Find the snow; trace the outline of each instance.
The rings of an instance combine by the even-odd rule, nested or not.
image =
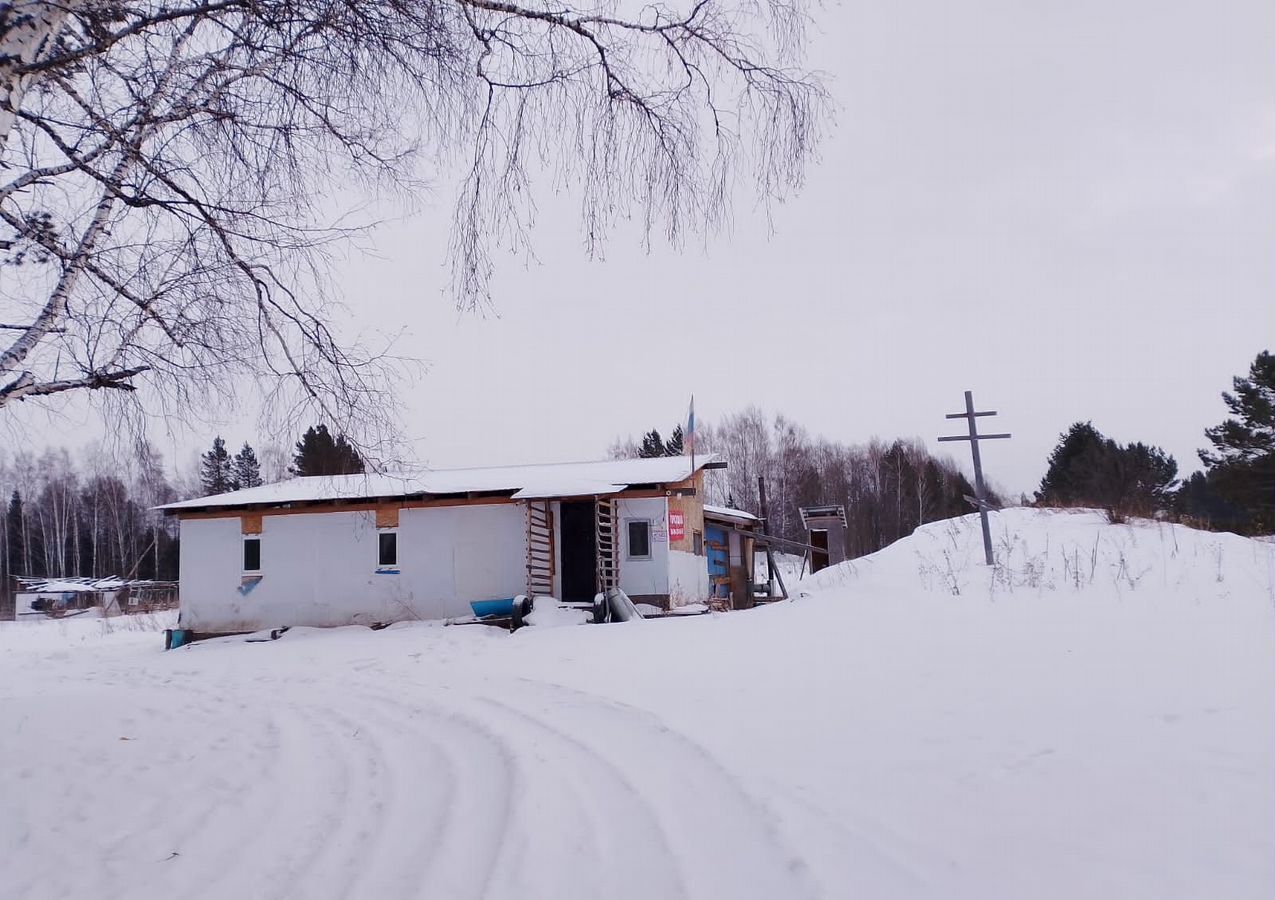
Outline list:
[[[716,515],[722,517],[733,518],[748,521],[759,521],[758,517],[746,511],[728,507],[716,506],[705,504],[703,508],[706,515]]]
[[[525,618],[527,624],[538,627],[560,627],[586,624],[592,621],[592,611],[573,606],[565,606],[555,598],[544,596],[535,597],[533,609]]]
[[[384,629],[295,629],[265,644],[227,638],[163,653],[160,635],[121,627],[116,619],[0,623],[0,799],[6,897],[507,898],[1109,898],[1266,900],[1275,892],[1275,545],[1146,521],[1110,526],[1100,514],[1009,510],[992,515],[1001,565],[983,568],[977,516],[931,525],[873,556],[824,571],[795,585],[794,599],[750,611],[689,617],[651,627],[526,628],[512,635],[490,627],[413,624]]]
[[[21,577],[17,579],[24,593],[66,593],[114,591],[124,587],[149,587],[157,583],[147,579],[125,579],[115,576],[100,578],[83,577],[61,578],[31,578]]]
[[[300,502],[404,497],[475,492],[518,491],[521,498],[533,498],[613,493],[630,485],[675,483],[689,479],[694,472],[716,461],[716,457],[707,454],[692,461],[690,457],[665,457],[476,468],[428,470],[419,476],[372,474],[303,477],[222,494],[172,503],[158,508],[172,511],[247,505],[277,505]]]

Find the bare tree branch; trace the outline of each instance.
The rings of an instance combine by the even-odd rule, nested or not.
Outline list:
[[[799,187],[828,110],[820,78],[802,69],[804,0],[689,0],[680,8],[610,0],[588,7],[480,0],[0,0],[0,270],[6,278],[0,313],[14,337],[0,346],[0,409],[11,401],[105,388],[124,391],[177,412],[232,398],[246,378],[271,409],[286,415],[320,415],[357,440],[392,428],[394,405],[388,391],[401,362],[336,331],[330,250],[358,232],[329,211],[332,190],[415,195],[417,165],[462,166],[450,250],[455,302],[464,309],[491,302],[494,249],[530,252],[538,184],[576,193],[585,248],[599,254],[615,222],[638,220],[647,243],[660,234],[673,244],[723,224],[745,173],[764,205]]]

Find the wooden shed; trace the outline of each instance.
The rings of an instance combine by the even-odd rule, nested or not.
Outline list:
[[[800,515],[808,536],[808,542],[812,547],[810,564],[811,572],[816,572],[830,565],[835,565],[846,560],[847,556],[846,546],[847,521],[844,507],[840,505],[824,505],[800,508]]]

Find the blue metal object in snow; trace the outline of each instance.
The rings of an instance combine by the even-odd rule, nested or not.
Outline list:
[[[510,598],[479,601],[473,601],[469,604],[475,615],[480,618],[491,616],[508,616],[513,614],[514,598]]]

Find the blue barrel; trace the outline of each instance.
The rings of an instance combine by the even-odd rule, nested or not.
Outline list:
[[[514,598],[508,598],[469,602],[474,615],[480,618],[492,616],[511,616],[513,612]]]

